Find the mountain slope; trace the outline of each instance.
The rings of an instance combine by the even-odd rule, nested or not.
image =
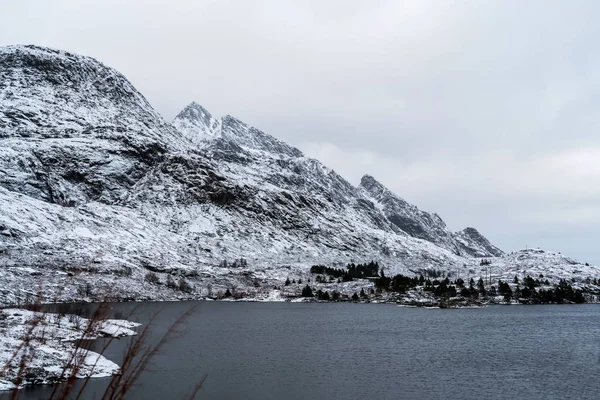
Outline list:
[[[414,274],[433,269],[462,274],[479,274],[479,260],[472,257],[503,254],[472,228],[453,234],[437,215],[424,212],[399,198],[369,176],[357,188],[318,161],[304,156],[301,151],[230,116],[215,118],[196,102],[187,106],[170,125],[121,74],[91,58],[33,46],[12,46],[0,49],[0,303],[12,302],[40,291],[61,299],[92,299],[108,291],[117,298],[160,299],[205,295],[230,288],[267,296],[289,276],[308,277],[310,264],[340,265],[377,259],[389,273]],[[167,283],[172,277],[190,280],[194,294],[176,292]],[[149,272],[158,274],[160,285],[144,281]],[[94,294],[80,290],[93,281]],[[560,266],[565,260],[553,258]]]
[[[489,240],[479,233],[475,228],[468,227],[460,231],[453,234],[456,241],[465,253],[473,256],[484,257],[492,256],[499,257],[505,253],[489,242]]]
[[[135,182],[168,153],[187,147],[187,141],[155,112],[142,95],[119,73],[92,59],[65,52],[30,46],[11,46],[0,49],[0,136],[2,143],[0,150],[0,182],[4,187],[48,202],[71,206],[92,200],[113,203],[124,197]]]
[[[423,211],[394,194],[371,176],[365,175],[361,180],[359,188],[364,195],[376,204],[388,219],[392,223],[404,232],[414,237],[429,241],[458,255],[481,257],[501,256],[503,252],[493,245],[474,228],[468,228],[460,232],[456,233],[450,231],[443,220],[436,214]]]

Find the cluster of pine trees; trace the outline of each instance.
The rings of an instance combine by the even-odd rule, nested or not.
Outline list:
[[[413,288],[420,285],[424,285],[426,281],[422,274],[418,277],[410,277],[399,274],[392,277],[386,277],[382,270],[380,276],[380,277],[374,281],[375,286],[379,289],[388,291],[404,293],[408,289]]]
[[[356,279],[363,279],[371,277],[377,277],[379,274],[379,263],[372,261],[364,264],[355,264],[353,263],[347,264],[346,269],[341,269],[333,268],[321,265],[313,265],[309,271],[313,274],[329,275],[331,277],[341,279],[344,283]]]
[[[523,288],[519,284],[518,277],[515,277],[514,282],[517,286],[514,292],[508,284],[500,280],[498,286],[498,293],[504,296],[507,301],[512,298],[517,299],[525,299],[535,304],[561,303],[568,302],[580,304],[585,302],[585,298],[582,291],[578,289],[573,289],[571,285],[566,280],[562,279],[559,282],[553,289],[535,289],[540,286],[540,280],[534,280],[528,276],[523,279]],[[547,279],[544,284],[547,284]]]
[[[320,300],[329,301],[343,301],[341,293],[333,290],[331,294],[327,291],[323,291],[320,289],[313,293],[313,289],[307,284],[302,290],[302,297],[315,297]],[[368,296],[364,290],[365,289],[361,289],[360,294],[355,293],[349,298],[353,301],[358,301],[362,298],[367,300]],[[343,298],[348,299],[348,297],[346,296]],[[370,293],[374,293],[373,289]]]
[[[487,291],[485,281],[481,278],[476,282],[472,277],[468,283],[459,277],[452,282],[448,276],[441,280],[442,272],[437,270],[419,270],[422,274],[418,277],[399,274],[389,277],[385,276],[384,272],[377,262],[372,261],[364,264],[348,264],[345,269],[328,267],[321,265],[313,265],[309,271],[313,274],[318,274],[316,283],[327,282],[325,276],[329,276],[330,281],[336,279],[340,282],[352,281],[356,279],[371,279],[378,291],[402,293],[417,287],[421,287],[439,297],[454,297],[458,296],[475,299],[481,297],[503,295],[506,301],[513,299],[522,300],[537,304],[573,302],[574,303],[585,303],[585,298],[581,290],[575,289],[564,279],[552,289],[544,289],[539,287],[543,285],[549,286],[549,280],[543,280],[543,274],[535,279],[528,275],[520,282],[516,275],[512,283],[517,286],[514,291],[507,282],[499,280],[497,287],[493,284]],[[333,294],[319,290],[315,295],[321,300],[339,300],[340,294],[334,291]],[[302,292],[302,297],[315,297],[310,286],[306,285]],[[355,301],[368,297],[362,290],[360,296],[356,292],[351,298]],[[489,265],[489,260],[483,260],[481,265]],[[595,278],[593,284],[600,284]]]

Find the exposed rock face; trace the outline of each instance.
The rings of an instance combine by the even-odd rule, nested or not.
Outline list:
[[[72,206],[92,201],[115,203],[127,195],[132,186],[153,166],[162,161],[166,154],[186,145],[180,134],[162,119],[122,75],[92,59],[64,52],[31,46],[12,46],[0,49],[0,138],[2,142],[0,149],[0,181],[3,187],[41,200],[66,206]]]
[[[154,111],[147,101],[121,74],[93,59],[66,52],[33,46],[9,46],[0,49],[0,98],[2,102],[2,115],[0,119],[0,137],[5,138],[17,137],[39,139],[56,138],[88,138],[117,140],[135,148],[144,148],[152,144],[159,144],[166,148],[174,149],[179,142],[180,135]]]
[[[94,263],[93,270],[109,274],[126,268],[130,273],[111,284],[114,290],[144,293],[144,289],[131,283],[142,281],[147,270],[171,272],[197,278],[198,287],[214,284],[222,286],[277,279],[290,272],[281,265],[304,271],[313,263],[379,260],[392,271],[417,271],[423,268],[451,269],[471,263],[470,257],[503,254],[474,230],[451,233],[438,215],[426,213],[400,199],[372,178],[365,176],[358,188],[316,160],[305,157],[301,151],[230,116],[217,119],[197,103],[191,103],[170,124],[162,119],[139,92],[119,73],[93,59],[61,51],[29,46],[0,47],[0,268],[0,277],[12,277],[11,268],[36,267],[51,271]],[[246,258],[242,268],[230,269],[222,261]],[[44,272],[44,279],[55,279],[53,274]]]
[[[497,257],[501,257],[504,253],[500,249],[493,245],[482,235],[474,228],[468,227],[454,235],[458,243],[467,254],[478,257],[486,257],[490,255]]]
[[[295,157],[300,157],[303,155],[301,151],[255,128],[250,126],[235,118],[229,115],[219,119],[214,119],[210,113],[203,107],[196,102],[192,102],[181,111],[172,123],[184,136],[196,143],[205,143],[219,139],[217,142],[222,146],[233,146],[232,150],[239,151],[239,146],[252,150],[264,151],[273,154]]]
[[[394,194],[371,176],[365,174],[362,178],[359,187],[365,195],[373,201],[389,220],[394,225],[411,236],[429,241],[458,255],[481,257],[501,256],[503,252],[495,246],[491,245],[489,241],[473,228],[468,228],[457,233],[451,232],[439,215],[423,211]]]

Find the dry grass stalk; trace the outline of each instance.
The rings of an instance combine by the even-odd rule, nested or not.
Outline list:
[[[153,314],[148,322],[144,327],[130,342],[125,353],[119,373],[113,376],[108,386],[102,396],[102,400],[111,400],[124,399],[127,394],[134,386],[143,372],[146,371],[151,360],[177,332],[177,329],[196,311],[196,306],[192,306],[175,321],[169,327],[156,344],[149,345],[148,340],[150,329],[161,311]],[[96,335],[98,326],[106,319],[110,311],[108,303],[113,297],[104,295],[105,302],[97,303],[95,308],[88,318],[88,323],[80,337],[75,343],[75,349],[59,375],[64,381],[63,385],[55,385],[49,400],[62,400],[72,398],[80,400],[84,394],[90,378],[86,378],[79,390],[74,394],[75,381],[90,350],[90,339]],[[25,372],[35,356],[35,352],[31,350],[23,354],[30,346],[35,337],[35,330],[46,318],[49,313],[45,311],[41,312],[43,295],[39,293],[33,303],[26,304],[23,308],[38,312],[32,320],[20,344],[0,371],[0,376],[4,375],[16,358],[21,354],[17,376],[14,382],[17,388],[9,391],[10,400],[17,400],[21,391],[18,388],[25,381]],[[187,398],[194,399],[206,379],[206,374],[194,385],[191,395]],[[102,356],[115,337],[109,337],[98,354]],[[136,307],[123,318],[130,318],[138,307]],[[100,357],[98,357],[92,367],[92,372],[95,368]],[[60,299],[60,291],[56,296],[55,300]],[[44,329],[42,336],[46,335]]]

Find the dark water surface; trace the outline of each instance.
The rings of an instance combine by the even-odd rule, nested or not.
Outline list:
[[[408,308],[379,304],[346,304],[173,302],[138,304],[136,321],[146,322],[153,313],[160,310],[150,340],[156,340],[189,306],[197,306],[190,318],[182,325],[180,334],[163,348],[127,399],[184,399],[202,375],[207,374],[207,378],[197,397],[205,399],[560,399],[600,399],[600,305],[522,306],[494,306],[481,309],[448,310]],[[99,399],[109,379],[98,378],[90,380],[84,399]],[[20,399],[46,399],[53,388],[41,386],[23,390]],[[128,338],[112,343],[105,355],[119,364]],[[121,303],[117,308],[126,312],[134,305]]]

